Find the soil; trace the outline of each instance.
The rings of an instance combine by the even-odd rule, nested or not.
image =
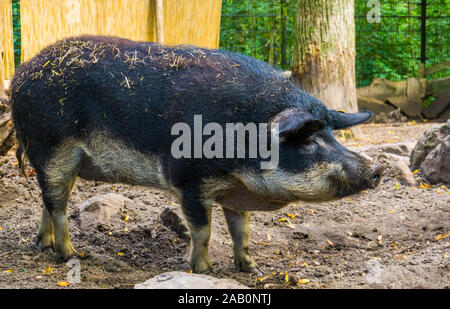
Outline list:
[[[388,172],[377,189],[367,191],[336,201],[316,204],[300,202],[274,212],[256,212],[251,215],[250,244],[252,255],[266,276],[258,278],[253,275],[235,271],[232,259],[232,245],[220,206],[215,206],[213,213],[213,228],[210,246],[210,255],[214,270],[211,275],[220,278],[232,278],[252,288],[290,288],[294,289],[315,288],[450,288],[450,236],[450,190],[441,185],[412,187],[403,184]],[[71,267],[57,260],[53,252],[43,251],[35,244],[41,211],[41,199],[35,176],[25,177],[19,175],[16,160],[11,152],[0,160],[0,288],[131,288],[158,274],[173,270],[188,271],[189,240],[180,237],[161,223],[160,215],[168,204],[179,204],[166,193],[142,187],[86,181],[79,179],[75,185],[68,207],[71,239],[76,249],[84,256],[81,260],[81,283],[63,287],[59,287],[58,282],[65,282]],[[357,140],[342,141],[349,147],[356,148],[371,145],[402,142],[415,143],[431,123],[399,123],[382,125],[361,125],[362,136]],[[78,217],[79,205],[90,197],[111,192],[122,194],[133,201],[109,222],[86,230],[80,230]],[[425,183],[417,172],[418,185]]]

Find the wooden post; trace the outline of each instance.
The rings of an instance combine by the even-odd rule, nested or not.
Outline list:
[[[164,44],[164,23],[163,4],[163,0],[156,0],[155,12],[156,28],[156,39],[157,43],[162,44]]]
[[[4,87],[4,79],[3,81],[4,69],[3,52],[0,51],[0,99],[5,98],[6,96],[5,90]]]

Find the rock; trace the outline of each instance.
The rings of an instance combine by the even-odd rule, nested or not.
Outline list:
[[[450,184],[450,135],[448,135],[440,144],[427,155],[420,168],[424,176],[429,182],[434,183],[441,183]]]
[[[154,277],[141,284],[136,284],[134,288],[137,289],[249,289],[248,287],[241,284],[234,280],[228,279],[219,279],[211,276],[200,274],[193,274],[182,272],[167,272]]]
[[[398,179],[403,183],[412,186],[416,186],[417,183],[409,167],[409,161],[408,157],[395,154],[387,152],[379,152],[374,155],[377,163],[385,166],[385,175],[389,175]],[[364,156],[367,156],[366,152],[359,153]]]
[[[13,128],[13,124],[11,120],[10,113],[7,111],[2,112],[1,107],[1,100],[0,102],[0,156],[3,156],[14,146],[15,142],[15,136]]]
[[[397,110],[393,110],[388,113],[381,112],[375,115],[372,122],[377,123],[389,123],[404,122],[408,121],[408,117],[402,113],[400,109],[395,109]]]
[[[81,229],[86,229],[99,224],[103,225],[109,222],[114,215],[119,213],[129,205],[133,203],[133,201],[119,194],[113,193],[107,194],[93,197],[82,203],[79,207],[79,220]]]
[[[188,228],[184,222],[183,217],[182,211],[178,207],[174,206],[169,206],[161,213],[160,217],[162,221],[163,225],[167,227],[176,233],[180,238],[185,239],[190,239]]]
[[[389,159],[388,164],[389,164],[391,169],[392,169],[392,174],[405,183],[411,186],[415,186],[418,184],[417,183],[408,165],[409,162],[407,158],[399,156],[392,154],[385,154],[385,156]]]
[[[431,183],[450,183],[450,157],[449,153],[450,145],[450,119],[443,125],[434,127],[425,132],[418,142],[411,154],[410,160],[411,170],[419,169],[424,177]]]
[[[376,145],[352,149],[368,159],[374,158],[380,164],[384,165],[386,168],[385,174],[397,177],[401,182],[415,187],[417,183],[409,167],[409,155],[414,144],[409,143],[391,143],[387,144]]]
[[[419,169],[422,163],[425,159],[427,155],[441,143],[444,138],[450,134],[450,118],[445,125],[435,126],[426,131],[422,137],[419,140],[413,150],[410,157],[410,166],[412,170]]]
[[[414,146],[414,144],[408,143],[389,143],[387,144],[374,145],[358,148],[354,150],[360,153],[362,153],[361,152],[369,156],[375,156],[381,153],[389,153],[402,156],[407,156],[408,158]]]

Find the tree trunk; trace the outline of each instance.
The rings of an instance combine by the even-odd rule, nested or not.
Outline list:
[[[15,142],[12,123],[9,110],[9,106],[4,87],[4,82],[2,78],[2,62],[0,57],[0,156],[4,155],[13,147]]]
[[[298,8],[295,45],[294,46],[292,75],[296,83],[305,91],[318,98],[330,108],[351,112],[358,111],[355,75],[355,35],[354,12],[354,0],[298,0]]]
[[[15,141],[12,122],[10,118],[10,114],[8,110],[4,110],[1,101],[0,102],[0,156],[4,156],[14,145]]]

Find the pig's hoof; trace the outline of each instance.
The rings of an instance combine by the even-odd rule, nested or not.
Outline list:
[[[212,266],[210,262],[207,260],[200,260],[193,264],[191,264],[191,270],[195,273],[200,273],[198,274],[210,272],[212,270]]]
[[[60,249],[62,248],[56,250],[58,259],[63,262],[65,262],[73,258],[79,258],[80,256],[75,250],[72,246],[66,248]]]
[[[258,266],[250,266],[246,267],[242,267],[237,269],[242,272],[251,273],[255,275],[260,277],[264,276],[264,273],[260,270]]]
[[[54,251],[54,242],[53,237],[45,237],[39,234],[38,234],[36,242],[37,244],[41,249],[43,251],[47,252]]]
[[[258,276],[262,276],[263,272],[259,269],[256,263],[248,256],[244,256],[234,261],[236,262],[235,263],[236,269],[243,272],[252,273]]]
[[[241,271],[254,274],[255,275],[259,277],[265,276],[264,275],[264,273],[260,270],[258,266],[251,266],[253,267],[249,267],[245,269],[242,269]]]

